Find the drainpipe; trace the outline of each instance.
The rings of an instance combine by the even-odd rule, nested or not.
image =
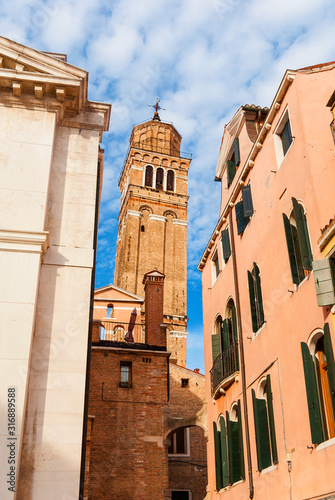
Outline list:
[[[254,490],[252,470],[251,452],[250,445],[250,439],[248,417],[247,399],[246,384],[245,367],[244,352],[241,319],[241,310],[240,305],[238,281],[236,260],[235,245],[233,229],[232,209],[230,206],[229,211],[229,219],[232,259],[233,265],[234,283],[235,291],[236,309],[238,328],[238,335],[240,358],[240,367],[242,387],[245,430],[247,458],[248,470],[249,490],[249,498],[253,500],[254,494]]]

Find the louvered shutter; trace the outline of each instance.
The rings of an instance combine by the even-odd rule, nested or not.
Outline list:
[[[215,459],[216,481],[216,488],[218,491],[222,488],[223,484],[222,472],[221,451],[220,434],[217,428],[216,422],[213,422],[214,441]]]
[[[227,179],[228,187],[230,186],[234,178],[236,171],[236,166],[234,162],[235,161],[229,160],[227,162]]]
[[[306,391],[311,431],[312,443],[314,444],[318,444],[324,441],[324,434],[323,432],[321,416],[319,400],[319,394],[313,360],[306,343],[301,342],[302,355],[305,379]]]
[[[238,416],[239,436],[239,443],[240,463],[240,472],[241,478],[245,478],[244,454],[243,439],[242,425],[241,410],[241,404],[239,399],[238,401]]]
[[[221,334],[214,334],[216,335],[212,335],[212,352],[213,362],[214,362],[216,358],[220,355],[222,351],[221,340]]]
[[[276,443],[275,426],[274,418],[273,403],[273,398],[271,388],[270,375],[267,375],[266,389],[267,403],[269,420],[270,432],[271,447],[272,451],[272,457],[273,463],[277,463],[278,461],[277,447]]]
[[[305,277],[305,275],[302,260],[298,236],[297,228],[292,224],[291,225],[291,231],[293,243],[295,254],[297,266],[298,277],[299,279],[299,284]]]
[[[292,198],[293,208],[296,225],[297,229],[299,245],[301,253],[302,262],[304,269],[312,271],[312,255],[308,233],[307,222],[303,209],[299,204],[295,198]]]
[[[312,264],[315,284],[318,303],[319,306],[323,306],[335,304],[335,288],[334,265],[332,259],[326,258],[327,259],[314,260]]]
[[[297,284],[298,285],[300,281],[298,275],[298,273],[295,253],[292,235],[291,230],[291,225],[287,216],[283,212],[283,218],[285,230],[286,240],[287,242],[288,252],[293,283]]]
[[[329,328],[329,324],[325,322],[324,327],[324,348],[327,361],[327,372],[329,383],[332,403],[334,415],[335,417],[335,368],[334,357]]]
[[[229,453],[230,475],[231,483],[235,483],[241,479],[241,465],[240,460],[239,437],[239,427],[238,422],[234,422],[229,420],[229,415],[227,411],[226,415],[228,431],[228,449]]]
[[[249,217],[253,215],[254,212],[251,191],[251,187],[249,183],[247,186],[243,186],[242,189],[243,208],[244,214],[245,217]]]
[[[257,314],[255,300],[254,283],[254,279],[250,271],[248,271],[248,280],[249,292],[250,304],[251,312],[252,324],[252,328],[254,333],[257,332],[258,328]]]
[[[230,348],[229,335],[229,319],[225,319],[222,324],[223,332],[222,346],[223,358],[223,377],[225,378],[231,374],[231,366],[230,351],[229,346]]]
[[[238,167],[240,164],[240,152],[239,143],[239,139],[237,136],[234,141],[234,151],[235,165]]]
[[[220,416],[220,427],[221,449],[221,457],[222,469],[223,483],[223,487],[225,487],[229,485],[229,466],[228,462],[227,441],[227,437],[225,421],[223,416]]]
[[[229,228],[227,228],[221,232],[222,239],[223,257],[226,262],[229,258],[231,254],[231,250],[229,234]]]
[[[254,262],[253,264],[255,280],[256,297],[258,305],[258,327],[264,323],[264,315],[263,304],[261,288],[261,281],[260,276],[259,269],[256,263]]]
[[[241,202],[236,203],[235,208],[237,227],[238,234],[244,233],[243,232],[249,222],[249,217],[244,217],[243,201],[239,201]]]
[[[235,344],[235,371],[239,370],[239,359],[238,340],[237,325],[236,310],[235,306],[232,306],[231,311],[232,330],[233,340]]]
[[[252,388],[252,393],[254,413],[255,428],[256,438],[257,454],[258,462],[258,470],[260,471],[272,465],[271,459],[270,446],[268,423],[267,416],[267,410],[266,401],[263,399],[256,399],[255,392]]]

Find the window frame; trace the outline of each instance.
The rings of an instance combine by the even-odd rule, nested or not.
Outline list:
[[[175,428],[172,432],[170,437],[171,443],[171,444],[168,449],[168,455],[170,458],[175,457],[189,457],[190,455],[190,431],[189,427],[180,427],[176,429]],[[184,445],[185,453],[177,453],[177,436],[177,432],[183,430],[184,432]],[[176,450],[171,453],[169,450],[172,445],[173,450]]]
[[[294,142],[294,138],[292,128],[292,122],[289,110],[287,105],[273,133],[274,142],[278,169],[279,169],[284,160],[288,154]],[[283,131],[288,123],[289,124],[291,135],[291,141],[288,148],[284,151],[282,136]]]
[[[261,272],[259,266],[254,261],[253,264],[252,271],[248,270],[247,272],[250,307],[252,326],[253,333],[256,335],[257,333],[265,323],[265,317],[264,312],[262,292],[261,283]]]
[[[120,376],[119,387],[122,388],[132,388],[132,362],[130,361],[120,361]],[[126,378],[123,374],[127,374]]]
[[[220,264],[218,247],[216,247],[213,252],[211,258],[211,266],[212,282],[212,286],[215,284],[222,271]]]

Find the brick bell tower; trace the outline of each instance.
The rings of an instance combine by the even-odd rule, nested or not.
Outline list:
[[[165,275],[164,292],[164,323],[168,323],[167,334],[167,347],[171,354],[171,361],[186,367],[187,307],[187,202],[188,170],[192,159],[180,155],[181,136],[172,124],[161,121],[158,112],[160,108],[157,100],[153,118],[134,127],[129,141],[130,145],[119,182],[121,197],[117,250],[115,267],[114,284],[132,293],[144,296],[143,276],[155,268]]]

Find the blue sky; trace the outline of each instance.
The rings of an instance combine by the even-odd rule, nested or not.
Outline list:
[[[113,281],[119,195],[117,183],[127,150],[129,137],[134,124],[150,119],[153,110],[146,105],[153,104],[158,96],[165,111],[161,111],[161,119],[173,123],[183,138],[181,150],[193,154],[189,176],[188,249],[188,367],[192,369],[199,367],[204,374],[201,302],[201,276],[197,269],[197,264],[217,220],[221,185],[213,182],[223,128],[241,104],[269,106],[286,69],[293,69],[335,60],[335,12],[333,0],[87,0],[14,0],[0,3],[0,34],[39,50],[67,53],[69,63],[89,71],[89,99],[113,103],[110,130],[104,137],[105,159],[104,183],[101,212],[96,286],[102,286]]]

